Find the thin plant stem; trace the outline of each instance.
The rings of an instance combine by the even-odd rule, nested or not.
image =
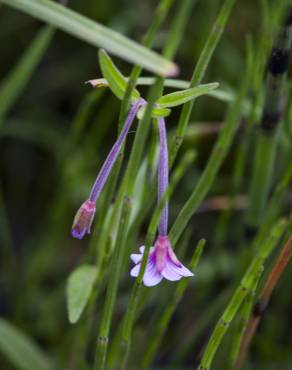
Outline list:
[[[210,369],[215,355],[220,344],[240,306],[248,293],[252,290],[256,275],[258,274],[261,267],[272,251],[283,233],[287,223],[283,220],[279,220],[273,228],[265,242],[261,244],[258,252],[251,262],[239,284],[217,324],[209,340],[200,363],[198,370],[205,370]]]
[[[195,325],[195,330],[191,330],[188,336],[180,343],[180,347],[175,351],[171,359],[171,363],[174,365],[178,365],[192,349],[196,341],[212,321],[215,319],[215,315],[223,309],[225,305],[230,294],[230,290],[225,290],[217,297],[213,300],[212,304],[207,307],[201,314]]]
[[[122,183],[118,192],[115,208],[113,212],[114,216],[110,224],[110,228],[115,224],[122,207],[121,199],[126,195],[127,197],[131,198],[134,189],[136,176],[141,161],[142,151],[144,147],[149,128],[148,122],[150,121],[152,109],[157,98],[161,95],[163,87],[163,77],[158,77],[155,84],[153,86],[150,91],[148,102],[146,109],[137,131],[128,164]],[[184,0],[180,5],[179,10],[174,20],[174,23],[164,50],[163,56],[172,59],[179,45],[179,41],[183,33],[184,28],[186,24],[186,20],[189,15],[189,11],[193,0]],[[96,355],[95,360],[95,369],[98,360]],[[104,368],[105,360],[102,366],[100,370]],[[114,248],[118,248],[116,244]],[[168,199],[163,197],[164,200]],[[166,191],[165,194],[169,194]]]
[[[152,21],[146,34],[141,44],[147,47],[151,47],[153,43],[156,34],[160,26],[163,22],[171,7],[174,1],[175,0],[161,0],[158,5],[154,13]],[[137,80],[141,73],[143,67],[136,65],[132,70],[127,85],[123,101],[122,102],[119,119],[119,127],[120,129],[126,115],[126,113],[129,107],[130,102],[130,98],[133,91],[137,82]]]
[[[271,187],[273,177],[278,136],[278,129],[283,113],[285,107],[284,100],[286,92],[286,79],[288,67],[289,57],[292,41],[292,25],[291,20],[292,8],[289,8],[288,15],[276,40],[270,54],[268,65],[268,72],[266,84],[266,94],[264,108],[262,114],[260,127],[257,138],[255,158],[252,179],[250,187],[250,205],[247,217],[247,223],[249,228],[257,228],[265,210]]]
[[[142,283],[150,248],[154,239],[159,222],[161,213],[163,209],[165,202],[168,200],[174,189],[176,184],[184,171],[183,170],[183,163],[181,166],[177,167],[174,173],[169,186],[160,201],[157,205],[153,213],[148,229],[146,236],[144,253],[142,258],[140,271],[136,281],[132,290],[128,306],[124,319],[123,332],[122,331],[123,339],[123,348],[124,354],[123,358],[122,369],[126,367],[127,360],[130,349],[131,338],[132,334],[133,326],[135,321],[137,308],[139,300]],[[187,162],[192,161],[193,155],[191,152],[189,158],[185,158],[186,164],[187,166]]]
[[[179,174],[179,178],[183,177],[184,174],[191,164],[193,164],[195,157],[194,151],[187,151],[181,160],[177,165],[177,170],[180,171],[173,175],[175,179]],[[119,350],[118,349],[121,340],[123,323],[121,322],[120,327],[115,335],[111,349],[109,357],[110,362],[108,366],[113,366],[113,364],[117,362],[118,354]],[[128,234],[128,240],[135,240],[135,235],[136,231],[139,227],[142,221],[142,219],[138,217],[138,218],[134,223],[129,229]],[[138,315],[142,310],[143,303],[148,295],[149,291],[147,290],[143,290],[139,302]],[[125,253],[126,257],[124,263],[123,261],[123,266],[128,266],[128,257],[127,257],[130,253],[130,248],[128,248],[127,253]],[[174,186],[174,190],[177,188],[178,180],[176,180]],[[129,242],[128,245],[133,245],[133,243]],[[145,204],[147,204],[147,197],[145,200]]]
[[[147,348],[142,360],[140,368],[145,370],[148,369],[152,362],[168,327],[170,321],[177,306],[183,297],[185,291],[189,283],[190,279],[183,279],[178,283],[173,296],[172,294],[171,302],[166,303],[167,306],[164,310],[156,326],[156,330],[152,337],[152,339]],[[206,240],[201,239],[198,243],[195,249],[189,266],[191,270],[194,270],[199,262]]]
[[[230,147],[238,126],[241,113],[240,108],[242,101],[245,96],[248,87],[250,72],[250,66],[248,66],[246,76],[242,82],[238,96],[235,102],[229,109],[223,129],[218,138],[205,168],[194,190],[177,217],[170,231],[169,236],[173,246],[175,245],[181,234],[192,216],[198,208],[200,204],[208,192],[218,172],[221,165],[227,154]]]
[[[261,224],[260,228],[256,236],[254,243],[255,247],[263,240],[271,228],[277,217],[278,217],[279,211],[283,202],[284,197],[287,192],[292,181],[292,166],[290,166],[285,172],[281,180],[276,187],[275,191],[273,193],[264,217]]]
[[[271,295],[279,281],[279,280],[287,266],[292,256],[292,235],[290,237],[282,249],[264,285],[255,305],[251,316],[249,320],[242,340],[238,357],[234,365],[234,369],[238,370],[241,368],[247,352],[253,337],[256,331],[261,319],[268,305]]]
[[[236,0],[225,0],[222,6],[202,51],[199,58],[192,76],[189,86],[191,88],[201,83],[204,77],[205,72],[224,30],[232,8]],[[176,157],[179,149],[182,143],[194,104],[194,100],[184,105],[181,113],[173,142],[171,146],[170,155],[170,167],[172,167]]]
[[[254,281],[252,290],[248,293],[241,307],[239,312],[239,316],[234,328],[234,331],[231,346],[229,362],[230,362],[230,369],[234,364],[238,355],[242,338],[250,315],[255,298],[256,292],[260,278],[262,274],[263,270],[263,266],[261,266],[258,273],[255,277],[255,281]]]
[[[128,225],[131,209],[131,202],[129,198],[124,198],[125,207],[123,207],[123,211],[121,216],[121,220],[117,237],[117,240],[119,240],[119,248],[116,248],[113,256],[111,270],[111,274],[109,278],[109,283],[108,287],[99,331],[96,355],[94,370],[99,370],[104,368],[106,360],[107,349],[108,345],[109,337],[108,339],[109,334],[112,316],[117,293],[118,285],[122,264],[121,262],[124,258],[123,253],[126,249],[124,247],[127,240],[127,231]]]

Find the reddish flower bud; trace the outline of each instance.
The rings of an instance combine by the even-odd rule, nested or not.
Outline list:
[[[81,206],[75,215],[72,227],[72,236],[75,238],[82,239],[86,233],[90,233],[91,224],[92,224],[96,209],[95,207],[95,203],[88,199]]]

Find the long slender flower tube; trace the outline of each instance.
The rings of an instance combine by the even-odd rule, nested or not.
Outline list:
[[[141,107],[147,104],[145,100],[139,97],[133,104],[130,109],[124,125],[118,138],[107,157],[103,165],[98,174],[90,193],[89,197],[81,206],[77,212],[73,222],[72,229],[72,236],[79,239],[82,239],[86,233],[90,233],[90,228],[93,221],[96,209],[95,206],[97,200],[102,190],[115,163],[124,141],[127,135],[136,115]]]
[[[167,201],[162,212],[158,228],[158,236],[153,247],[150,248],[150,250],[145,271],[143,278],[143,282],[145,286],[155,286],[164,278],[171,281],[175,281],[179,280],[183,277],[189,277],[195,275],[179,261],[174,252],[167,234],[168,232],[168,201]],[[158,177],[158,202],[159,202],[168,186],[168,173],[169,169],[168,164],[168,157],[167,138],[164,118],[160,117],[158,120],[159,124],[159,129],[160,147],[159,154]],[[143,245],[140,249],[141,254],[131,254],[131,259],[135,264],[130,273],[131,276],[136,277],[138,276],[141,266],[142,259],[145,248]]]

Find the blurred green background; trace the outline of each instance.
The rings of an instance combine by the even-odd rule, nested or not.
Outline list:
[[[98,170],[116,137],[120,103],[108,90],[94,91],[83,82],[100,76],[96,48],[56,30],[39,64],[15,103],[0,121],[0,240],[1,246],[0,279],[0,314],[36,340],[56,362],[59,369],[77,369],[72,351],[75,328],[68,324],[65,299],[66,278],[82,258],[88,245],[88,238],[81,242],[71,238],[70,229],[75,211],[86,196]],[[230,290],[237,281],[238,271],[242,271],[242,259],[244,255],[240,249],[243,230],[244,211],[240,210],[234,213],[224,246],[217,243],[218,225],[222,213],[215,211],[200,213],[194,216],[187,232],[193,246],[200,237],[207,238],[207,248],[190,290],[179,306],[155,362],[158,368],[180,369],[195,368],[207,338],[228,299]],[[287,271],[274,295],[259,332],[254,341],[247,368],[259,370],[292,369],[291,271]],[[237,1],[223,37],[208,68],[204,82],[219,81],[222,88],[236,90],[242,78],[245,60],[245,38],[248,33],[256,40],[259,34],[260,12],[259,1]],[[69,1],[69,7],[138,41],[142,39],[152,18],[157,1],[111,0],[101,1],[87,0]],[[171,204],[170,224],[192,190],[209,156],[216,134],[191,136],[195,124],[222,124],[227,104],[206,96],[197,100],[192,116],[190,128],[181,153],[194,146],[198,152],[198,159],[182,180]],[[2,84],[44,25],[31,17],[0,5],[0,41],[1,47],[0,70]],[[194,1],[194,7],[175,60],[182,70],[178,78],[189,80],[198,57],[222,2],[217,0]],[[231,180],[235,148],[240,140],[240,131],[208,197],[230,194]],[[136,336],[137,348],[144,348],[143,319],[155,326],[156,317],[151,315],[152,304],[158,296],[169,293],[170,284],[164,283],[162,291],[155,290],[138,324]],[[114,319],[115,329],[127,304],[129,288],[133,282],[125,271]],[[175,16],[175,5],[157,35],[154,47],[157,52],[161,50],[168,36],[170,20]],[[254,158],[250,152],[241,189],[244,196],[248,190],[250,167]],[[218,355],[215,368],[224,370],[224,360],[228,345],[228,337]],[[170,134],[175,127],[180,110],[178,107],[166,121]],[[184,347],[200,325],[198,336],[182,354],[181,365],[174,365]],[[76,138],[72,130],[81,120],[86,110],[85,128]],[[126,76],[132,68],[129,64],[113,58]],[[8,361],[0,354],[0,370],[13,369]],[[291,206],[291,193],[285,207]],[[140,91],[146,94],[147,88],[141,86]],[[141,231],[141,241],[147,226],[145,222],[145,229]],[[134,135],[130,134],[128,149]],[[281,162],[276,170],[281,173]],[[68,150],[71,139],[74,145]]]

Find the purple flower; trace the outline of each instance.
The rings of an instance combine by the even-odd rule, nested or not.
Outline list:
[[[139,97],[133,104],[129,112],[122,130],[117,140],[113,146],[104,163],[98,174],[90,193],[89,199],[85,202],[83,204],[78,211],[74,219],[72,230],[72,236],[79,239],[83,238],[85,234],[90,232],[90,227],[92,223],[94,217],[95,209],[95,204],[116,161],[119,153],[121,149],[123,143],[138,111],[142,106],[146,104],[145,100]]]
[[[168,203],[167,201],[162,211],[158,228],[159,233],[154,246],[150,248],[150,252],[147,261],[145,272],[143,278],[143,282],[145,286],[152,286],[156,285],[164,278],[171,281],[179,280],[183,277],[189,277],[194,275],[191,271],[184,266],[177,258],[172,248],[167,235],[168,231]],[[160,143],[158,173],[158,203],[168,187],[168,153],[167,138],[164,118],[158,118]],[[140,270],[145,247],[143,245],[140,249],[141,254],[131,254],[131,259],[137,265],[131,269],[130,275],[134,277],[138,277]]]
[[[90,234],[90,230],[91,226],[95,213],[96,209],[95,206],[95,202],[93,202],[89,199],[88,198],[81,206],[75,215],[72,227],[72,236],[79,239],[82,239],[86,233]]]
[[[194,275],[191,271],[184,266],[177,258],[172,248],[169,240],[167,236],[163,236],[159,235],[155,243],[155,247],[151,247],[147,262],[143,280],[144,286],[155,286],[164,278],[171,281],[175,281],[179,280],[183,277],[189,277]],[[141,267],[141,263],[145,247],[143,245],[140,249],[141,254],[131,254],[132,261],[136,264],[132,269],[130,273],[131,276],[136,277],[138,276]]]

